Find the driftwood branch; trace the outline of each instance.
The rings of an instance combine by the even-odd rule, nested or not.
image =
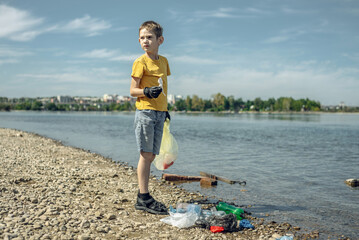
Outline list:
[[[233,184],[238,183],[242,185],[246,185],[246,182],[245,181],[231,180],[230,179],[218,176],[204,172],[201,171],[200,174],[202,176],[217,180],[228,183],[229,184]]]

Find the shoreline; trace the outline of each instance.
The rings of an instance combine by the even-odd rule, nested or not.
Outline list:
[[[249,216],[248,218],[255,227],[255,230],[243,230],[238,232],[213,234],[208,229],[198,228],[181,229],[159,222],[164,216],[154,215],[135,210],[134,206],[137,192],[137,182],[136,169],[123,162],[115,162],[98,154],[82,149],[64,145],[60,142],[37,134],[11,129],[0,128],[0,203],[2,207],[0,211],[0,238],[37,239],[153,239],[189,239],[195,236],[199,239],[216,239],[224,237],[228,239],[271,239],[293,233],[296,239],[311,239],[319,237],[317,230],[306,234],[297,227],[292,226],[288,223],[267,222],[263,219]],[[202,208],[209,208],[213,206],[204,195],[189,192],[181,188],[151,176],[150,183],[150,190],[155,198],[169,206],[175,206],[177,202],[192,202],[201,204]]]
[[[292,115],[290,114],[297,115],[308,115],[329,114],[352,114],[356,115],[359,114],[359,112],[338,112],[316,111],[307,111],[303,112],[289,111],[258,111],[260,112],[254,111],[242,111],[238,112],[228,111],[213,112],[191,111],[170,111],[170,113],[179,114],[205,114],[203,115],[210,114],[220,114],[218,115],[225,114],[237,115],[248,114],[262,114],[269,115],[273,114],[284,115]],[[15,112],[39,112],[44,113],[48,112],[53,113],[135,113],[135,111],[52,111],[42,110],[38,111],[32,110],[16,110],[6,111],[0,110],[0,112],[8,113]]]

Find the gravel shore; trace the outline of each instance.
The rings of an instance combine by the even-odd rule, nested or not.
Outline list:
[[[318,232],[305,233],[299,232],[299,228],[292,226],[288,223],[267,222],[263,219],[247,216],[256,229],[227,233],[212,233],[206,229],[194,227],[185,229],[180,229],[163,223],[159,220],[164,217],[135,210],[134,206],[137,192],[137,182],[136,169],[123,163],[116,163],[102,156],[84,150],[63,145],[59,142],[35,134],[9,129],[0,129],[0,239],[152,239],[275,239],[288,234],[294,234],[295,239],[310,239],[320,237]],[[177,202],[192,202],[201,204],[202,208],[209,208],[213,206],[206,201],[206,197],[196,193],[191,193],[169,183],[151,177],[150,184],[150,190],[154,197],[168,206],[175,206]]]

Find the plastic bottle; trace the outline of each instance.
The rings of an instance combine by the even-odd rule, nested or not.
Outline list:
[[[187,212],[195,213],[198,217],[201,215],[201,206],[196,204],[189,204],[187,207]]]
[[[227,214],[223,211],[214,211],[216,212],[212,212],[212,215],[219,216],[223,216]]]
[[[227,214],[232,213],[237,216],[237,220],[241,220],[245,217],[243,217],[244,211],[243,209],[235,207],[236,206],[230,205],[228,204],[223,202],[219,202],[219,203],[216,207],[217,210],[219,211],[223,211],[227,213]]]
[[[181,203],[177,203],[176,209],[174,209],[171,205],[170,208],[170,212],[177,213],[185,213],[187,212],[194,213],[199,216],[201,215],[201,206],[196,204]]]
[[[222,216],[227,214],[223,211],[217,211],[217,210],[214,206],[214,209],[208,210],[203,210],[202,209],[201,214],[199,219],[202,220],[208,220],[210,216],[214,215],[217,216]]]

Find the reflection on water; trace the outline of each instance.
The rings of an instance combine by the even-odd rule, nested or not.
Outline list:
[[[269,119],[274,120],[280,120],[295,121],[314,122],[319,122],[320,120],[320,115],[318,114],[269,114],[268,117]]]
[[[281,113],[240,113],[236,114],[232,113],[199,113],[195,112],[193,113],[175,113],[178,115],[183,115],[197,117],[205,116],[208,117],[215,117],[224,118],[222,117],[229,118],[227,117],[233,118],[237,118],[257,120],[277,120],[294,121],[315,122],[319,122],[321,117],[321,114],[311,113],[285,113],[287,114]]]
[[[278,221],[286,221],[309,229],[313,228],[354,237],[357,233],[359,218],[358,191],[345,185],[344,181],[349,178],[359,178],[359,114],[249,114],[245,113],[237,114],[193,113],[189,114],[172,113],[171,130],[179,145],[179,159],[165,172],[186,175],[197,175],[203,171],[234,180],[246,180],[247,186],[232,185],[221,182],[214,188],[200,188],[199,183],[181,184],[184,188],[194,191],[199,191],[207,195],[231,201],[243,206],[251,205],[250,212],[257,216],[264,217]],[[18,112],[5,113],[0,112],[0,127],[14,128],[37,133],[59,140],[66,144],[91,150],[117,161],[125,161],[136,167],[138,158],[133,128],[134,113],[80,113]],[[157,176],[161,176],[162,172],[152,168],[152,173]]]

